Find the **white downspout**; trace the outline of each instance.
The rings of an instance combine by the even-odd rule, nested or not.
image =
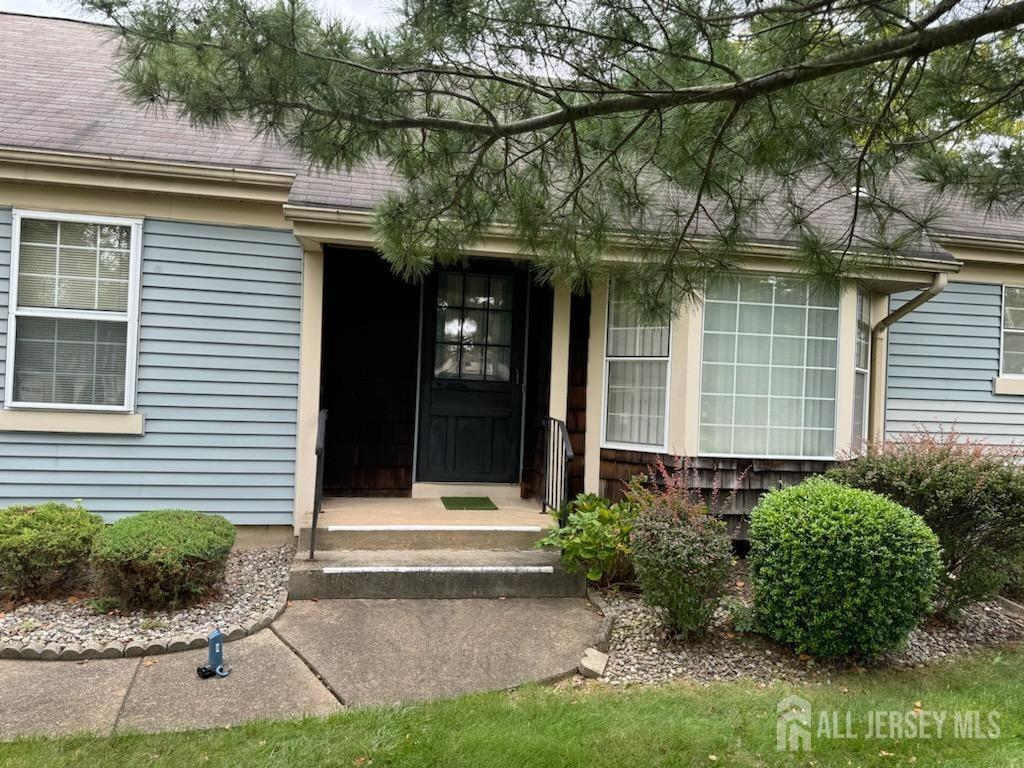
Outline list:
[[[884,420],[884,401],[879,411],[880,398],[884,400],[885,394],[885,379],[882,367],[882,342],[885,341],[887,329],[897,321],[933,298],[944,290],[948,283],[948,273],[938,272],[933,275],[932,284],[917,296],[874,324],[871,335],[869,394],[868,411],[868,436],[871,444],[880,444],[883,438]]]

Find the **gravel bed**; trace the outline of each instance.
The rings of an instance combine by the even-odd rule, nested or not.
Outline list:
[[[177,611],[136,611],[99,614],[88,603],[94,595],[80,594],[65,598],[25,603],[6,611],[0,606],[0,643],[35,643],[65,647],[94,643],[99,645],[168,642],[175,637],[205,635],[215,628],[225,629],[233,625],[245,627],[279,607],[286,596],[289,565],[294,554],[294,546],[276,548],[258,548],[233,552],[229,557],[224,581],[213,595],[196,605]]]
[[[753,634],[742,634],[731,631],[728,614],[722,609],[717,610],[709,635],[695,643],[683,643],[667,636],[656,610],[644,605],[638,595],[607,592],[604,596],[610,610],[617,614],[610,643],[610,656],[603,680],[614,685],[663,682],[678,678],[704,683],[715,681],[749,679],[765,684],[777,681],[800,682],[825,682],[837,672],[879,667],[892,668],[921,667],[928,663],[975,650],[1024,640],[1024,620],[1010,615],[997,603],[978,604],[966,609],[957,623],[946,623],[930,620],[911,633],[905,648],[866,664],[844,660],[822,663]],[[747,597],[745,580],[742,574],[736,581],[742,586],[729,589],[734,596]]]

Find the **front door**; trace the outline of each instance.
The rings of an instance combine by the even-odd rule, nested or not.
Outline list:
[[[505,262],[489,262],[467,268],[436,271],[425,284],[423,356],[417,471],[420,481],[481,482],[510,483],[518,481],[520,450],[525,319],[526,274]]]

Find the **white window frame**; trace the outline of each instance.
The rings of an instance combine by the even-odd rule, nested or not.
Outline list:
[[[669,448],[669,442],[672,366],[671,357],[672,351],[673,323],[671,319],[668,325],[668,355],[656,357],[618,356],[608,357],[608,338],[610,326],[610,310],[612,294],[612,287],[610,279],[607,284],[604,310],[605,314],[604,331],[602,345],[603,369],[601,420],[601,448],[647,452],[657,452],[666,453]],[[663,441],[659,444],[630,443],[611,441],[607,440],[608,396],[610,363],[619,361],[634,362],[639,361],[666,362],[664,422]]]
[[[858,375],[863,374],[865,389],[863,395],[861,422],[862,430],[860,435],[854,433],[852,427],[855,421],[851,418],[851,441],[853,450],[858,453],[862,453],[867,450],[870,437],[868,433],[869,403],[869,396],[871,384],[872,306],[873,296],[872,292],[863,286],[858,286],[856,290],[857,301],[863,300],[866,309],[867,331],[867,362],[864,368],[859,367],[859,354],[860,350],[859,337],[860,330],[859,325],[860,319],[855,301],[854,334],[854,391],[853,404],[856,405],[856,379]]]
[[[135,407],[137,354],[138,349],[142,219],[32,210],[14,209],[12,217],[12,229],[6,359],[5,364],[4,409],[60,411],[133,412]],[[121,226],[130,227],[131,234],[127,308],[125,312],[115,312],[104,310],[77,310],[53,308],[18,307],[18,296],[21,226],[23,218],[52,221]],[[17,322],[19,317],[37,317],[76,320],[93,320],[126,322],[125,402],[121,406],[89,404],[23,402],[13,400],[15,355]]]
[[[1007,288],[1019,289],[1024,289],[1024,285],[1009,283],[1004,283],[1002,286],[999,318],[1000,322],[999,361],[999,367],[997,377],[1011,379],[1024,380],[1024,374],[1004,372],[1003,363],[1006,333],[1011,333],[1024,334],[1024,330],[1016,330],[1005,328],[1006,296]]]
[[[750,459],[760,459],[772,461],[832,461],[836,460],[839,419],[839,382],[842,356],[844,352],[842,340],[843,316],[842,292],[841,290],[836,308],[837,312],[835,381],[832,392],[833,411],[832,434],[832,454],[825,456],[770,454],[760,454],[756,455],[731,453],[710,452],[701,450],[700,430],[703,425],[699,415],[697,421],[697,439],[698,449],[697,456],[701,458]],[[702,301],[701,308],[699,370],[697,394],[698,400],[703,396],[704,342],[705,335],[706,304]],[[747,271],[740,274],[757,276],[762,275],[805,280],[808,279],[797,274],[778,272],[765,272]],[[804,308],[808,310],[816,305],[809,304]]]

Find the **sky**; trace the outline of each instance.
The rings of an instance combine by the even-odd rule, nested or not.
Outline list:
[[[395,0],[313,0],[316,4],[324,9],[331,17],[344,18],[364,26],[379,26],[388,22],[389,10]],[[5,11],[70,18],[84,18],[83,14],[79,5],[72,0],[0,0],[0,11]]]

